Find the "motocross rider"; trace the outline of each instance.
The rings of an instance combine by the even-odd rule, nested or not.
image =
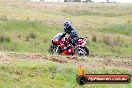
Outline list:
[[[68,33],[69,38],[71,38],[71,45],[67,46],[68,47],[64,50],[70,49],[68,48],[75,47],[77,44],[77,42],[79,38],[76,32],[76,29],[73,27],[72,26],[70,21],[64,21],[64,33],[61,38],[65,37]]]

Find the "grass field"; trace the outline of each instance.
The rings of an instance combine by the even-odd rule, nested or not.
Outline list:
[[[94,84],[79,86],[76,82],[75,78],[78,65],[75,60],[69,59],[65,56],[52,55],[48,53],[48,48],[50,44],[52,38],[59,32],[63,32],[63,20],[71,20],[73,24],[77,29],[79,36],[88,36],[89,40],[86,46],[90,49],[90,57],[78,57],[79,61],[78,64],[83,64],[88,74],[89,73],[100,73],[104,74],[111,73],[127,73],[132,75],[132,4],[121,4],[117,3],[113,4],[101,3],[97,4],[93,3],[49,3],[31,2],[27,2],[16,0],[18,1],[13,0],[9,1],[5,0],[1,0],[0,3],[0,76],[0,88],[61,88],[113,88],[111,87],[118,88],[132,88],[132,83],[128,84],[98,84],[94,85]],[[57,58],[57,60],[66,60],[68,63],[61,63],[57,61],[53,61],[54,58]],[[50,58],[49,60],[45,58]]]
[[[45,88],[54,88],[52,87],[59,88],[89,88],[87,87],[94,88],[113,88],[111,87],[118,88],[131,88],[132,84],[90,84],[82,86],[79,86],[76,82],[76,75],[78,67],[78,65],[75,60],[69,59],[63,56],[44,56],[44,57],[39,54],[33,54],[21,53],[23,54],[17,53],[10,53],[8,52],[0,55],[5,55],[6,61],[1,61],[4,62],[0,64],[0,68],[1,72],[0,71],[1,76],[0,80],[1,84],[0,83],[1,88]],[[130,62],[128,61],[130,60],[117,60],[105,58],[101,60],[100,58],[91,57],[83,60],[87,63],[83,63],[80,57],[79,63],[84,65],[86,72],[90,74],[99,74],[101,73],[106,74],[110,73],[115,74],[127,74],[125,73],[130,74],[132,73],[131,68],[132,67]],[[49,57],[51,59],[56,58],[59,60],[66,60],[69,62],[67,63],[64,62],[64,63],[56,61],[54,62],[51,60],[45,59]],[[112,64],[107,64],[107,60],[110,63]],[[87,62],[91,61],[91,63],[89,63]]]

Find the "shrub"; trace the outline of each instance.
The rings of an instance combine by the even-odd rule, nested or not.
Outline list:
[[[8,20],[7,16],[3,15],[0,17],[0,20],[5,21],[7,21]]]
[[[114,41],[115,45],[120,45],[124,44],[124,38],[120,36],[118,36],[114,38]]]
[[[132,21],[128,20],[128,24],[131,24],[131,22]]]
[[[28,22],[30,20],[28,16],[27,19]]]
[[[10,37],[4,35],[0,35],[0,42],[10,42]]]
[[[108,45],[112,46],[119,45],[123,45],[124,43],[124,38],[120,36],[116,36],[112,37],[104,36],[103,38],[103,42]]]
[[[19,34],[18,33],[17,38],[21,38],[22,36],[23,35]]]
[[[26,41],[29,41],[29,36],[26,36]]]
[[[92,41],[95,42],[97,41],[97,39],[95,35],[92,36]]]
[[[113,46],[114,45],[112,39],[111,41],[110,37],[106,36],[103,36],[103,41],[105,44]]]
[[[29,38],[36,38],[36,34],[32,32],[29,34]]]

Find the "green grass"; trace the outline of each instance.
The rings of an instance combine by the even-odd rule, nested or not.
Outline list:
[[[100,84],[102,85],[98,84],[94,85],[95,84],[87,84],[83,86],[79,86],[76,82],[76,74],[77,68],[73,65],[62,64],[51,62],[53,61],[41,60],[36,61],[32,60],[14,60],[9,64],[0,64],[0,76],[1,74],[0,83],[0,87],[5,88],[10,88],[14,87],[21,88],[21,87],[26,88],[45,88],[43,87],[50,88],[54,88],[52,87],[59,88],[72,88],[74,87],[79,88],[83,88],[88,87],[93,88],[97,87],[95,88],[112,88],[114,85],[114,88],[130,88],[132,87],[131,83],[129,84]],[[122,69],[116,69],[114,66],[113,68],[108,70],[103,68],[99,70],[90,68],[87,68],[87,73],[107,73],[120,73],[125,71],[126,74],[126,70],[121,68]],[[130,73],[131,73],[130,69],[129,72]]]
[[[94,39],[94,41],[89,41],[86,46],[89,48],[91,56],[95,54],[95,58],[91,57],[85,58],[88,60],[88,64],[94,65],[99,64],[97,59],[106,58],[104,59],[111,58],[116,60],[117,58],[121,60],[127,59],[128,56],[131,60],[132,46],[131,38],[132,34],[132,27],[131,23],[132,19],[132,11],[131,9],[132,5],[128,4],[101,4],[71,3],[67,4],[63,3],[45,3],[44,5],[40,3],[21,2],[11,2],[13,1],[8,2],[5,0],[0,2],[0,51],[4,52],[31,53],[40,53],[43,55],[50,55],[48,52],[48,48],[50,44],[52,38],[58,33],[63,31],[63,20],[71,20],[73,24],[77,29],[79,36],[90,36],[95,35],[97,39]],[[17,58],[18,59],[11,58],[12,60],[6,63],[0,63],[0,88],[114,88],[132,88],[132,83],[128,84],[91,84],[80,86],[77,84],[75,79],[76,75],[76,70],[78,66],[69,63],[65,64],[62,64],[46,60],[30,60],[25,58],[21,59]],[[85,68],[87,73],[94,74],[100,74],[115,73],[113,74],[122,73],[128,73],[132,75],[132,70],[124,67],[119,67],[112,65],[108,70],[106,65],[103,65],[103,67],[94,68],[92,67]],[[131,42],[128,44],[125,40],[122,44],[122,37],[117,38],[116,43],[112,45],[110,39],[112,35],[107,35],[107,33],[115,35],[119,34],[120,35],[124,35],[123,40],[126,38]],[[108,40],[98,40],[98,34],[101,30],[102,35],[106,35],[110,38],[105,38]],[[105,37],[101,37],[102,39]]]
[[[7,37],[9,40],[9,42],[0,42],[1,43],[0,47],[2,51],[7,51],[24,52],[29,52],[44,53],[42,54],[48,53],[48,48],[50,44],[51,40],[57,33],[62,32],[63,32],[63,27],[61,26],[54,25],[50,25],[42,23],[36,22],[36,21],[18,20],[8,20],[6,21],[0,20],[0,28],[1,32],[0,35],[5,35],[5,39],[7,35]],[[105,42],[103,41],[96,41],[98,40],[91,42],[89,41],[87,45],[87,46],[90,50],[90,54],[95,53],[102,56],[105,54],[106,55],[112,54],[114,57],[114,54],[124,55],[124,51],[125,53],[125,55],[130,55],[131,51],[131,44],[127,44],[127,45],[123,43],[119,44],[115,46],[110,46],[109,44],[105,44]],[[132,30],[130,29],[129,29],[130,31]],[[130,33],[132,32],[127,32]],[[110,42],[112,41],[107,41]],[[121,41],[116,41],[119,42]],[[120,30],[119,28],[118,30]]]
[[[114,24],[110,25],[106,27],[99,31],[103,32],[106,32],[114,34],[122,34],[130,36],[132,36],[132,24]]]
[[[25,51],[29,52],[27,51],[34,52],[47,52],[49,44],[50,44],[51,40],[57,33],[62,31],[61,28],[62,27],[49,25],[45,24],[42,24],[37,22],[23,21],[13,20],[11,20],[6,21],[0,21],[0,27],[1,33],[0,33],[1,35],[5,35],[10,36],[10,42],[1,42],[1,46],[0,44],[1,50],[12,51],[20,51],[25,52]]]
[[[130,57],[128,56],[132,57],[131,56],[132,51],[131,53],[132,50],[132,46],[131,48],[132,45],[130,44],[126,45],[124,44],[112,46],[108,45],[104,42],[102,41],[93,42],[95,41],[91,42],[88,42],[87,47],[89,48],[90,52],[90,54],[95,54],[101,56],[102,56],[106,57],[104,56],[109,57],[116,57],[114,56],[119,57],[126,56]]]
[[[75,9],[75,10],[64,9],[63,12],[70,15],[75,16],[93,16],[106,17],[112,17],[125,16],[125,14],[123,13],[117,13],[109,12],[99,11],[85,10],[79,10]],[[129,14],[131,14],[130,12]]]

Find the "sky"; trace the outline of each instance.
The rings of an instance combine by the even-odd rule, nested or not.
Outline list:
[[[131,2],[132,4],[132,0],[109,0],[111,2],[115,2],[113,1],[118,2],[126,3]],[[91,1],[100,2],[106,2],[107,0],[93,0]]]

